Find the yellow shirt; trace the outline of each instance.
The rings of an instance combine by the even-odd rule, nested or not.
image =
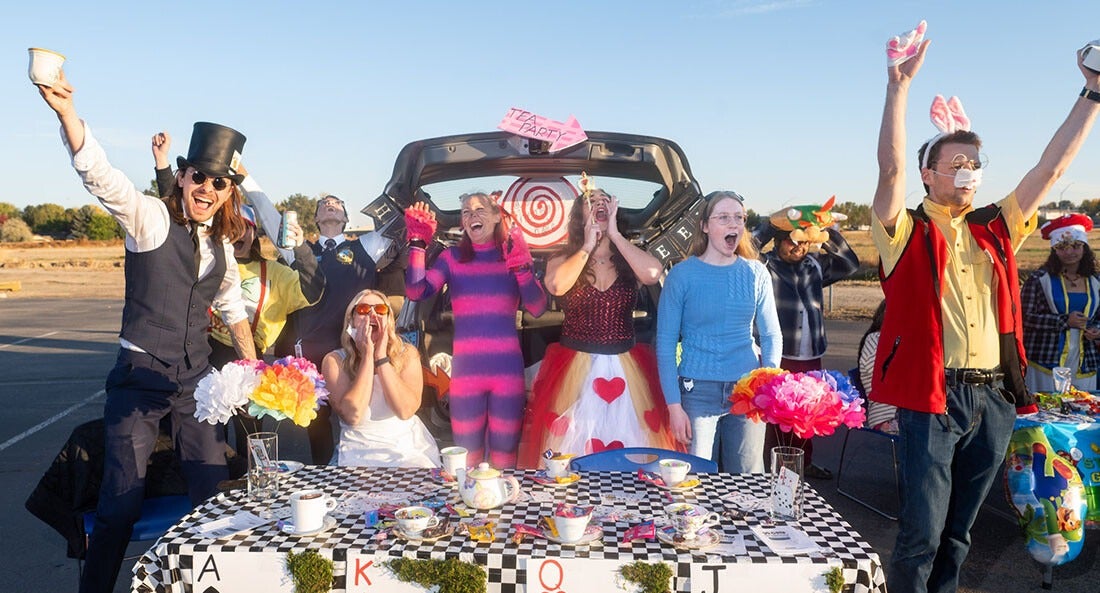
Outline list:
[[[944,366],[948,368],[993,368],[999,364],[998,332],[993,287],[993,256],[978,247],[963,217],[973,210],[972,206],[958,216],[952,217],[948,208],[930,201],[927,197],[922,201],[925,212],[944,237],[948,246],[944,275],[941,312],[943,321]],[[872,237],[881,257],[884,273],[889,275],[898,262],[914,228],[911,214],[904,209],[897,220],[892,237],[877,216],[873,216]],[[1037,213],[1025,220],[1013,192],[998,203],[1008,227],[1014,252],[1018,251],[1028,236],[1037,228]]]

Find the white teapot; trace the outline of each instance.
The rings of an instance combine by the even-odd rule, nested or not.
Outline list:
[[[482,510],[492,509],[516,500],[520,492],[518,481],[513,476],[502,476],[500,471],[490,467],[488,463],[483,462],[479,464],[477,468],[466,472],[465,479],[460,481],[459,490],[462,499],[468,507]]]

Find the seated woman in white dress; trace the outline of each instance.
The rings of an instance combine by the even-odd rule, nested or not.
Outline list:
[[[364,290],[353,298],[345,314],[346,331],[341,340],[342,348],[326,355],[322,363],[322,371],[330,394],[329,403],[340,421],[341,435],[331,464],[343,466],[415,467],[438,467],[440,462],[438,449],[434,438],[416,414],[421,402],[423,379],[419,352],[396,335],[393,313],[384,294],[374,290]]]

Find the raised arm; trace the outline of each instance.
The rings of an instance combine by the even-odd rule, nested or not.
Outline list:
[[[1058,129],[1042,154],[1039,163],[1025,175],[1015,190],[1016,199],[1025,218],[1030,218],[1037,210],[1040,204],[1053,185],[1063,174],[1077,154],[1088,135],[1100,110],[1100,73],[1087,68],[1083,64],[1084,49],[1077,51],[1077,64],[1083,75],[1085,80],[1082,96],[1078,97],[1066,119]]]
[[[619,203],[617,197],[612,196],[609,205],[609,214],[608,237],[625,259],[640,283],[644,285],[654,285],[659,281],[662,267],[658,259],[635,245],[621,234],[617,226],[617,214]]]
[[[898,216],[905,207],[905,161],[904,154],[906,142],[905,119],[910,83],[920,68],[930,41],[925,40],[914,57],[896,66],[888,66],[888,85],[878,144],[879,177],[873,203],[874,213],[887,229],[892,231]]]
[[[84,140],[84,127],[76,112],[73,100],[74,88],[68,84],[63,68],[60,73],[58,83],[51,87],[41,85],[37,85],[41,95],[51,109],[54,110],[61,124],[71,153],[75,154],[83,148]]]

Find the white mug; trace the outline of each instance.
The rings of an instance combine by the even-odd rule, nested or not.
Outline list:
[[[334,510],[337,504],[336,500],[326,495],[322,490],[316,489],[297,491],[290,498],[290,503],[293,525],[296,533],[305,533],[320,530],[324,524],[324,519],[328,512]]]
[[[427,528],[436,526],[439,522],[439,518],[435,516],[432,510],[426,507],[420,506],[409,506],[397,510],[394,515],[400,529],[406,534],[416,536],[423,532]]]
[[[1085,67],[1097,72],[1100,72],[1100,45],[1096,45],[1095,41],[1089,44],[1085,47],[1085,51],[1082,62]]]
[[[440,452],[442,463],[442,469],[451,476],[457,478],[459,469],[465,469],[467,466],[467,449],[459,446],[452,446],[442,449]]]
[[[53,87],[59,81],[62,67],[66,57],[51,50],[40,48],[28,48],[29,60],[28,75],[33,84]]]
[[[591,518],[591,514],[575,517],[568,517],[556,515],[553,518],[558,537],[563,542],[571,543],[579,541],[583,536]]]
[[[685,461],[677,459],[661,459],[658,464],[661,477],[667,487],[673,487],[685,481],[691,468],[691,464]]]

